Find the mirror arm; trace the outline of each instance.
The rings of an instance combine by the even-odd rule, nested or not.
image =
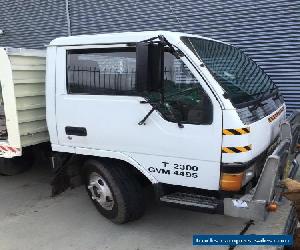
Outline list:
[[[159,39],[159,42],[164,46],[168,46],[170,49],[172,54],[178,59],[179,59],[184,56],[183,52],[180,50],[179,49],[175,50],[174,46],[162,35],[158,35],[157,37],[154,37],[141,41],[143,43],[151,43],[155,41],[153,40]]]
[[[183,52],[180,50],[179,49],[175,50],[174,46],[162,35],[159,35],[158,37],[160,41],[163,45],[164,46],[168,46],[170,49],[172,54],[178,59],[179,59],[184,56]]]
[[[159,37],[152,37],[150,38],[145,40],[139,41],[142,43],[150,43],[157,39]]]

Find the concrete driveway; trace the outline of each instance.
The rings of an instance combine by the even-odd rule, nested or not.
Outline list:
[[[156,205],[150,202],[145,215],[142,219],[125,225],[116,225],[107,220],[98,213],[91,202],[82,186],[72,190],[68,190],[54,199],[50,197],[50,186],[51,170],[44,164],[38,164],[28,172],[17,176],[10,177],[0,176],[0,250],[77,250],[115,249],[130,250],[170,249],[174,250],[195,249],[192,245],[192,234],[239,234],[244,227],[247,220],[237,219],[219,215],[213,215]],[[229,249],[219,247],[210,249]],[[265,224],[261,224],[263,229]]]

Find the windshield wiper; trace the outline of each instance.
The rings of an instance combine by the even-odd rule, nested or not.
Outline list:
[[[164,104],[166,99],[170,98],[175,97],[182,94],[186,92],[188,92],[195,89],[195,87],[193,88],[188,88],[166,96],[159,101],[154,102],[144,101],[140,101],[141,104],[148,104],[152,105],[152,108],[146,115],[138,124],[141,125],[145,124],[145,122],[148,118],[154,111],[154,110],[158,110],[159,112],[159,105],[160,105]],[[178,125],[178,127],[183,128],[184,126],[179,119],[176,119],[176,116],[172,110],[168,110],[172,113],[172,115],[176,121]]]
[[[155,102],[144,101],[140,101],[141,104],[148,104],[152,105],[152,108],[146,115],[138,124],[141,125],[145,124],[145,122],[148,118],[154,111],[159,109],[159,105],[160,105],[164,104],[166,99],[178,96],[190,91],[194,90],[197,87],[192,87],[194,88],[188,88],[169,95],[167,96],[163,96],[165,97],[160,99],[162,100],[156,102],[154,101]],[[183,128],[184,126],[179,119],[176,119],[176,116],[172,110],[169,110],[172,114],[177,123],[179,128]]]
[[[262,102],[265,98],[266,96],[266,92],[262,93],[259,93],[262,95],[256,100],[255,100],[254,104],[251,108],[251,106],[249,106],[249,110],[251,111],[255,110],[259,107],[262,106]]]
[[[233,98],[237,97],[241,99],[247,98],[250,99],[246,101],[244,100],[238,103],[234,104],[235,107],[240,108],[248,107],[250,105],[255,105],[251,108],[254,109],[255,109],[259,106],[261,106],[261,102],[267,98],[267,97],[271,97],[276,99],[280,96],[280,92],[279,92],[277,87],[275,86],[273,86],[273,87],[266,91],[252,94],[249,94],[245,92],[241,91],[239,92],[235,91],[235,93],[229,93],[227,89],[224,88],[225,92],[223,95],[225,99]],[[259,96],[258,98],[254,98],[257,96]],[[276,90],[276,94],[275,92],[274,90]]]
[[[151,109],[139,123],[138,121],[138,125],[145,125],[145,123],[149,116],[156,110],[158,110],[158,107],[160,103],[161,102],[157,103],[145,101],[140,101],[141,104],[149,104],[153,107]]]
[[[139,123],[138,121],[138,125],[145,125],[145,123],[146,121],[155,110],[159,111],[159,106],[163,104],[161,101],[157,102],[141,101],[139,102],[142,104],[149,104],[153,107],[151,109]],[[176,119],[176,115],[172,112],[174,111],[168,110],[173,114],[171,115],[175,118],[176,122],[177,123],[179,128],[184,128],[184,126],[181,122],[180,120]]]

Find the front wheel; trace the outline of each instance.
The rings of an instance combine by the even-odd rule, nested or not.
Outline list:
[[[105,165],[97,160],[89,160],[84,164],[85,178],[85,183],[87,191],[91,199],[98,210],[103,216],[118,224],[122,224],[140,218],[143,214],[145,209],[145,205],[142,187],[141,186],[134,176],[129,173],[125,166],[116,166],[109,163]]]

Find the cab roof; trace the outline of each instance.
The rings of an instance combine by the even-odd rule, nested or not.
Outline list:
[[[125,43],[133,43],[149,39],[150,38],[155,37],[159,35],[164,35],[167,39],[178,40],[183,36],[196,37],[202,38],[209,39],[204,37],[185,33],[160,30],[156,31],[131,32],[111,33],[89,35],[85,35],[73,36],[63,37],[57,38],[50,42],[49,46],[67,46],[78,45],[101,44]]]

